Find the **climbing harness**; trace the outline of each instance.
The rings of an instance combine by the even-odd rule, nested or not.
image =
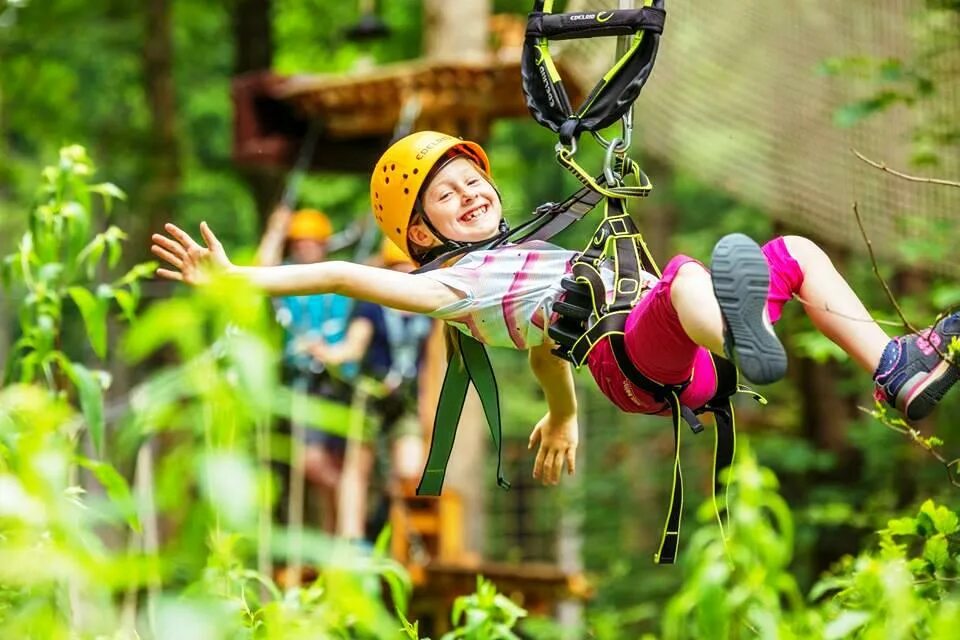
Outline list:
[[[635,162],[626,156],[632,136],[632,106],[652,70],[665,17],[664,0],[647,0],[641,9],[552,14],[552,0],[538,0],[529,17],[522,61],[522,84],[528,108],[537,122],[557,133],[556,160],[579,180],[583,187],[560,204],[548,203],[538,208],[530,220],[479,245],[450,248],[419,269],[425,272],[476,249],[490,249],[509,243],[549,239],[603,202],[603,216],[586,248],[574,258],[571,276],[560,282],[565,294],[552,307],[558,317],[547,330],[557,347],[553,353],[580,368],[599,341],[609,340],[617,363],[625,378],[661,403],[656,413],[670,410],[674,435],[673,485],[669,509],[655,561],[662,565],[676,561],[683,497],[682,475],[680,461],[681,421],[688,423],[694,434],[704,431],[698,415],[713,412],[716,421],[713,490],[714,502],[722,532],[725,526],[725,498],[718,495],[722,471],[732,463],[735,447],[735,419],[731,398],[737,391],[751,393],[763,403],[762,397],[739,385],[735,367],[724,358],[713,356],[717,382],[717,393],[702,407],[686,407],[679,398],[690,382],[669,385],[649,378],[634,366],[624,347],[624,326],[627,316],[644,293],[642,270],[661,275],[626,207],[627,201],[649,195],[653,185]],[[468,385],[472,382],[478,391],[498,454],[497,483],[509,487],[502,474],[501,429],[496,381],[484,347],[473,338],[456,331],[457,348],[452,352],[437,411],[433,439],[418,495],[439,495]],[[612,35],[633,36],[624,53],[593,89],[581,107],[574,111],[550,53],[548,41]],[[606,151],[602,175],[593,177],[574,159],[581,134],[589,132]],[[612,261],[614,274],[613,293],[609,296],[601,276],[601,266]],[[598,131],[621,120],[621,135],[607,141]]]

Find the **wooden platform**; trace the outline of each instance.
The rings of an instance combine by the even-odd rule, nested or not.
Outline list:
[[[418,112],[410,126],[413,130],[435,129],[478,141],[486,139],[493,121],[502,118],[530,117],[522,94],[519,58],[508,61],[492,56],[487,62],[432,62],[420,60],[376,68],[362,73],[281,77],[268,72],[249,74],[235,78],[232,92],[235,109],[233,157],[237,163],[248,166],[289,167],[293,165],[311,123],[319,127],[320,133],[311,169],[368,172],[392,138],[405,106]],[[575,103],[582,97],[573,94]]]

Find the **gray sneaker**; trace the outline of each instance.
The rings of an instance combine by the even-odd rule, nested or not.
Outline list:
[[[746,235],[737,233],[725,236],[715,245],[712,256],[711,273],[714,291],[724,319],[725,353],[751,383],[769,384],[782,378],[786,373],[787,360],[784,348],[774,332],[766,310],[769,287],[769,270],[767,262],[759,246]]]

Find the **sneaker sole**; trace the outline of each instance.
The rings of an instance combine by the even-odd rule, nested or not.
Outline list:
[[[920,420],[931,414],[936,406],[947,392],[960,378],[960,373],[956,367],[944,360],[909,392],[906,397],[902,411],[909,420]]]
[[[784,348],[764,318],[769,288],[769,268],[760,247],[750,238],[742,234],[730,234],[721,239],[715,247],[712,255],[711,272],[714,291],[727,326],[726,339],[725,350],[746,378],[756,384],[769,384],[782,378],[786,374],[787,360]]]

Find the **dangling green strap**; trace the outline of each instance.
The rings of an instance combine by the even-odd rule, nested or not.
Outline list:
[[[729,529],[729,513],[728,490],[729,483],[722,481],[722,473],[731,466],[734,458],[736,445],[735,416],[731,397],[728,397],[721,405],[713,408],[716,424],[714,461],[713,494],[714,507],[723,540],[726,542]]]
[[[659,548],[653,560],[658,564],[673,564],[676,558],[679,541],[679,534],[682,515],[683,501],[683,491],[682,474],[680,460],[680,428],[681,412],[679,398],[675,392],[671,392],[668,398],[671,409],[674,437],[674,454],[673,485],[670,504]]]
[[[498,455],[497,484],[507,489],[511,486],[504,478],[502,472],[502,427],[500,414],[498,390],[494,372],[484,346],[475,339],[457,331],[455,335],[456,346],[451,354],[440,395],[434,425],[432,441],[426,465],[416,495],[436,496],[440,495],[448,462],[451,454],[468,387],[472,382],[479,396]]]

